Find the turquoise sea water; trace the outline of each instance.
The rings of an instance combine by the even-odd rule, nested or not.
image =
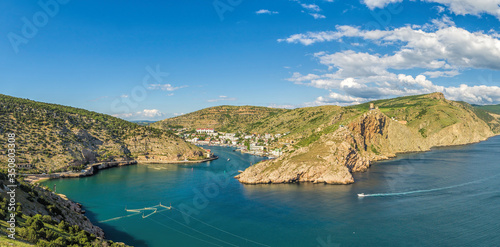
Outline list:
[[[239,171],[263,158],[234,152],[230,148],[210,147],[221,159],[207,163],[186,166],[168,165],[140,165],[117,168],[101,171],[93,177],[46,181],[45,185],[57,184],[57,190],[75,201],[83,204],[89,218],[105,230],[107,238],[137,246],[319,246],[323,247],[340,246],[500,246],[500,136],[484,142],[465,146],[435,149],[429,152],[399,155],[397,159],[376,163],[368,172],[355,174],[356,184],[341,186],[318,184],[243,185],[231,177]],[[172,205],[173,209],[169,210],[159,207],[139,213],[129,212],[124,210],[152,207],[161,203],[167,206]],[[357,193],[365,193],[368,197],[358,198]]]

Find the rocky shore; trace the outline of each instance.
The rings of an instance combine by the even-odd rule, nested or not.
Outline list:
[[[495,135],[488,125],[469,112],[461,116],[461,121],[434,132],[425,137],[415,128],[390,118],[379,110],[372,110],[359,117],[345,126],[341,126],[333,132],[321,136],[319,140],[306,147],[302,147],[290,152],[286,153],[278,159],[263,161],[250,167],[235,177],[242,183],[247,184],[289,183],[306,182],[334,184],[350,184],[355,182],[352,173],[365,171],[376,161],[388,159],[394,157],[399,153],[428,151],[433,147],[448,146],[469,144],[483,141]]]
[[[45,180],[50,179],[67,178],[71,178],[91,176],[95,174],[98,170],[102,170],[114,167],[133,165],[137,164],[137,160],[129,160],[127,161],[116,161],[96,163],[91,165],[85,169],[79,172],[64,172],[49,174],[22,174],[25,176],[24,180],[30,183],[34,183]]]

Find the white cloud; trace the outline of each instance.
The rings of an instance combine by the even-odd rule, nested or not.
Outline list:
[[[274,104],[272,104],[267,107],[272,108],[288,109],[292,109],[297,108],[297,106],[288,104],[282,105]]]
[[[307,4],[301,3],[301,6],[305,9],[312,11],[318,12],[322,10],[321,9],[318,5],[314,4]]]
[[[450,87],[445,89],[445,93],[450,99],[455,100],[459,100],[464,101],[475,104],[495,104],[500,102],[500,87],[496,86],[487,86],[483,85],[477,86],[470,86],[463,84],[458,87]]]
[[[407,26],[386,30],[365,30],[352,26],[337,26],[335,31],[310,32],[291,35],[287,38],[278,40],[279,42],[298,43],[305,45],[311,45],[318,42],[326,42],[331,41],[351,43],[349,39],[354,39],[358,42],[367,42],[383,47],[391,52],[384,54],[375,53],[370,49],[363,51],[346,50],[330,53],[324,51],[313,53],[319,63],[328,67],[329,72],[314,73],[305,75],[295,72],[288,80],[298,84],[329,90],[330,94],[317,99],[313,104],[352,104],[373,99],[437,92],[443,92],[448,99],[459,100],[477,104],[490,103],[500,103],[500,88],[495,86],[470,86],[464,85],[456,87],[438,85],[427,78],[454,77],[464,70],[480,69],[500,70],[500,36],[494,30],[487,33],[481,32],[470,32],[462,28],[456,27],[454,22],[446,15],[439,19],[433,20],[429,23],[421,26]],[[420,71],[414,75],[410,75],[408,70]],[[367,46],[361,45],[355,49],[362,49]],[[402,69],[405,73],[399,73]]]
[[[361,30],[357,27],[347,26],[337,26],[337,31],[310,32],[302,34],[294,34],[287,38],[278,40],[279,42],[298,43],[305,45],[310,45],[317,42],[336,41],[342,41],[342,38],[358,38],[381,45],[400,46],[394,53],[385,55],[356,52],[350,50],[329,54],[321,52],[315,54],[322,64],[332,67],[342,68],[345,72],[372,74],[383,74],[388,68],[395,69],[424,68],[429,69],[444,69],[448,70],[455,69],[471,68],[500,69],[500,40],[493,34],[488,34],[481,32],[472,32],[450,25],[454,23],[444,17],[440,20],[434,20],[432,24],[426,25],[419,30],[409,26],[388,30]],[[438,29],[434,31],[425,31],[432,27]]]
[[[318,97],[315,102],[310,105],[321,105],[330,104],[343,106],[357,104],[363,103],[368,101],[371,99],[365,98],[355,97],[347,95],[343,95],[338,93],[332,92],[327,96],[323,97],[323,96]]]
[[[112,116],[127,119],[139,119],[143,120],[152,119],[157,119],[163,117],[163,116],[166,115],[157,109],[144,109],[144,110],[132,113],[115,114]]]
[[[220,96],[219,97],[215,99],[210,99],[206,101],[208,102],[212,102],[227,101],[234,101],[238,99],[236,98],[230,98],[226,96],[222,95]]]
[[[451,70],[447,71],[427,71],[422,74],[429,76],[431,78],[448,77],[453,77],[460,74],[457,70]]]
[[[319,12],[323,10],[317,5],[315,4],[302,3],[300,0],[290,0],[290,1],[298,3],[304,10],[302,10],[302,13],[306,13],[312,16],[316,19],[320,19],[327,18],[323,15],[316,12]],[[324,0],[327,2],[333,2],[333,0]]]
[[[141,115],[145,117],[150,118],[158,117],[164,115],[159,110],[155,109],[145,109],[141,112],[137,112],[138,115]]]
[[[184,113],[173,113],[174,116],[180,116],[186,114]]]
[[[363,3],[369,8],[373,10],[373,9],[378,8],[383,8],[388,5],[392,3],[398,3],[404,1],[402,0],[364,0]]]
[[[279,14],[279,12],[275,11],[271,11],[266,9],[262,9],[255,12],[255,13],[259,15],[260,14],[268,14],[270,15],[275,14]]]
[[[187,87],[188,86],[183,86],[175,87],[170,84],[150,84],[148,88],[148,89],[153,90],[173,91],[183,88]]]
[[[309,13],[310,15],[314,17],[314,19],[323,19],[327,17],[321,14],[315,13]]]
[[[474,15],[478,16],[482,14],[489,14],[494,16],[500,19],[500,0],[424,0],[425,2],[429,2],[441,4],[445,6],[452,12],[457,15]],[[372,10],[376,8],[382,8],[386,6],[391,3],[396,3],[404,1],[402,0],[363,0],[365,5]],[[438,12],[442,12],[439,8]]]

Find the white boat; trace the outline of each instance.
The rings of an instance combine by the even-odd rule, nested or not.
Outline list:
[[[360,193],[359,195],[358,193],[358,197],[365,197],[365,194],[364,193]]]
[[[227,161],[230,161],[230,158],[228,158]]]

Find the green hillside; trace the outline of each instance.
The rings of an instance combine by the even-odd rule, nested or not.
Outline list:
[[[500,114],[500,104],[496,105],[473,105],[474,107],[487,111],[497,114]]]
[[[174,128],[186,128],[190,129],[203,128],[213,128],[223,132],[250,131],[253,129],[253,125],[257,124],[265,118],[278,115],[286,112],[290,110],[253,106],[220,106],[208,108],[180,116],[163,120],[152,124],[150,126],[163,129]]]
[[[480,109],[475,108],[464,102],[447,101],[441,93],[428,94],[380,100],[348,107],[330,106],[307,107],[288,110],[261,107],[235,106],[222,106],[209,108],[198,111],[174,118],[168,119],[152,124],[151,127],[166,128],[170,127],[201,128],[214,128],[218,131],[238,131],[246,133],[270,133],[274,134],[289,133],[286,139],[292,139],[300,146],[305,146],[316,140],[322,135],[336,130],[339,125],[346,125],[356,118],[369,111],[371,102],[390,118],[399,121],[406,121],[409,128],[414,129],[425,137],[464,120],[461,117],[471,111],[489,125],[496,132],[500,132],[500,124],[496,117]],[[253,110],[251,114],[248,113],[251,108]]]
[[[6,191],[0,190],[0,232],[2,233],[0,239],[0,246],[53,246],[58,247],[75,246],[110,246],[114,247],[126,245],[107,241],[102,238],[103,234],[102,229],[93,226],[85,216],[79,212],[72,209],[74,204],[51,192],[46,189],[22,182],[17,181],[15,214],[16,227],[15,240],[10,239],[6,235],[10,233],[7,229],[9,225],[6,221],[11,220]],[[7,176],[4,171],[0,171],[0,188],[6,188],[5,185],[10,184],[7,180]]]
[[[0,95],[0,133],[3,137],[8,133],[16,133],[16,148],[17,164],[25,163],[34,165],[35,169],[29,172],[51,172],[72,169],[79,169],[86,164],[101,161],[124,160],[134,159],[141,155],[150,154],[172,157],[172,159],[201,159],[203,150],[185,142],[168,131],[142,126],[107,115],[81,109],[59,105],[38,102],[4,95]],[[7,138],[0,138],[0,161],[6,161],[6,151]]]

